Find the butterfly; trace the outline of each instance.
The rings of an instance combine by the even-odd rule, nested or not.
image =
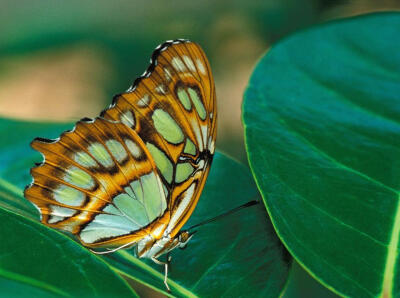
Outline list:
[[[56,139],[35,138],[30,145],[43,155],[43,162],[31,168],[32,182],[25,190],[25,197],[40,210],[42,224],[72,233],[85,246],[98,253],[107,253],[134,246],[137,257],[151,259],[158,264],[165,264],[165,284],[168,290],[167,277],[169,259],[164,263],[157,258],[178,247],[184,248],[194,233],[180,230],[193,212],[197,204],[210,169],[215,148],[217,111],[215,88],[209,63],[203,51],[198,44],[182,39],[166,42],[156,48],[152,56],[150,65],[143,75],[137,79],[127,91],[115,96],[110,106],[94,119],[85,118],[77,122],[73,130],[64,132]]]

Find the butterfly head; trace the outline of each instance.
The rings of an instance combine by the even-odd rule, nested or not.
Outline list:
[[[190,232],[188,231],[182,231],[178,234],[177,238],[178,242],[178,247],[182,249],[186,248],[187,244],[189,241],[197,231]]]

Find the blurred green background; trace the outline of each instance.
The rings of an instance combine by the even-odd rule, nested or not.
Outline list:
[[[210,60],[215,79],[219,112],[218,148],[239,160],[246,162],[240,114],[242,96],[253,67],[261,56],[271,45],[287,35],[306,27],[333,19],[376,11],[400,9],[400,1],[390,0],[368,0],[340,1],[320,0],[224,0],[212,1],[158,0],[146,1],[140,0],[98,1],[0,0],[0,117],[60,121],[75,121],[83,117],[94,117],[110,103],[112,96],[125,90],[147,68],[152,51],[159,44],[168,39],[186,38],[200,43]],[[284,297],[335,297],[316,282],[298,265],[294,265]]]

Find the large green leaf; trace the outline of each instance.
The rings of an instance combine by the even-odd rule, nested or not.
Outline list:
[[[116,272],[164,294],[183,297],[200,295],[209,297],[230,296],[252,296],[277,297],[284,287],[291,261],[290,257],[276,236],[263,206],[259,204],[199,228],[185,250],[177,250],[172,253],[172,265],[169,282],[173,293],[168,294],[163,283],[163,267],[135,258],[128,249],[104,257],[103,260]],[[0,167],[0,194],[5,194],[0,201],[0,206],[29,217],[36,217],[32,206],[21,197],[23,187],[31,181],[29,170],[33,163],[41,161],[41,155],[29,148],[29,143],[35,136],[50,137],[57,137],[63,130],[72,128],[72,124],[54,124],[21,122],[0,119],[0,133],[5,137],[0,140],[0,149],[2,160]],[[252,200],[257,199],[259,194],[248,169],[229,158],[218,153],[215,158],[205,190],[195,211],[187,225],[198,223]],[[42,234],[55,236],[51,244],[62,250],[66,246],[81,247],[70,239],[63,236],[62,241],[56,239],[60,234],[29,220],[43,230]],[[29,250],[26,255],[35,254],[38,269],[43,262],[41,252],[32,244],[33,249]],[[15,240],[24,243],[24,238],[19,238],[20,233],[15,233]],[[76,256],[69,256],[62,258],[69,262]],[[91,266],[90,262],[86,262],[87,267]],[[38,240],[32,238],[33,244]],[[82,253],[87,251],[81,248]],[[92,258],[99,260],[87,253]]]
[[[325,285],[339,294],[357,297],[400,297],[399,247],[400,221],[400,37],[400,13],[384,13],[347,19],[331,23],[294,35],[272,48],[258,64],[253,74],[245,95],[243,119],[245,125],[246,143],[250,164],[274,225],[281,239],[292,254],[309,272]]]
[[[40,297],[81,296],[103,297],[115,295],[120,295],[126,297],[132,297],[137,296],[124,280],[109,268],[103,260],[92,254],[69,238],[46,227],[37,222],[0,208],[0,221],[2,225],[0,231],[1,242],[0,247],[0,282],[1,296],[8,297]],[[3,199],[2,192],[4,188],[0,184],[0,200]]]

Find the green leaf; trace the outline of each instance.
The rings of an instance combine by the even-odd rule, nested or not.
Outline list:
[[[0,246],[0,287],[2,295],[9,297],[15,296],[44,297],[75,296],[84,296],[103,297],[115,295],[120,295],[126,297],[135,297],[136,295],[123,279],[110,269],[106,263],[67,237],[44,226],[39,223],[0,208],[0,220],[2,224],[0,235],[2,242]]]
[[[275,46],[261,59],[252,76],[245,95],[243,117],[249,162],[278,235],[295,258],[315,277],[329,288],[342,295],[357,297],[400,297],[399,259],[400,243],[400,77],[400,41],[399,37],[400,13],[383,13],[347,19],[331,23],[294,35]]]
[[[182,297],[197,296],[251,296],[276,297],[281,293],[285,285],[291,261],[290,257],[276,236],[263,206],[259,204],[242,210],[215,222],[197,228],[197,232],[185,250],[177,250],[172,253],[172,264],[169,281],[172,293],[168,294],[163,283],[164,268],[149,261],[135,258],[132,254],[132,250],[125,250],[105,256],[101,258],[116,272],[164,294]],[[7,137],[0,140],[0,155],[3,159],[3,164],[0,164],[0,195],[5,192],[9,197],[1,197],[0,206],[18,211],[26,216],[34,217],[38,214],[21,195],[23,187],[30,182],[29,168],[36,162],[41,162],[42,156],[29,148],[29,142],[36,136],[55,138],[65,129],[71,129],[74,124],[55,124],[22,122],[0,119],[0,132],[11,131],[19,132],[14,134],[2,134]],[[213,217],[257,198],[259,194],[248,169],[222,154],[217,153],[204,191],[199,203],[189,221],[187,227]],[[81,254],[88,251],[69,238],[63,236],[62,241],[53,240],[52,244],[61,249],[66,246],[81,247]],[[44,258],[37,249],[32,249],[25,253],[38,255],[36,267],[40,268],[43,263],[39,258]],[[47,227],[31,222],[51,235],[61,235]],[[75,255],[62,258],[69,262],[74,261]],[[19,233],[15,233],[15,238],[23,243],[25,238],[19,238]],[[92,270],[97,270],[86,261],[86,266]],[[92,254],[85,253],[96,260]],[[32,238],[32,242],[38,241]],[[249,294],[249,286],[252,290]],[[6,153],[2,154],[3,148]]]

